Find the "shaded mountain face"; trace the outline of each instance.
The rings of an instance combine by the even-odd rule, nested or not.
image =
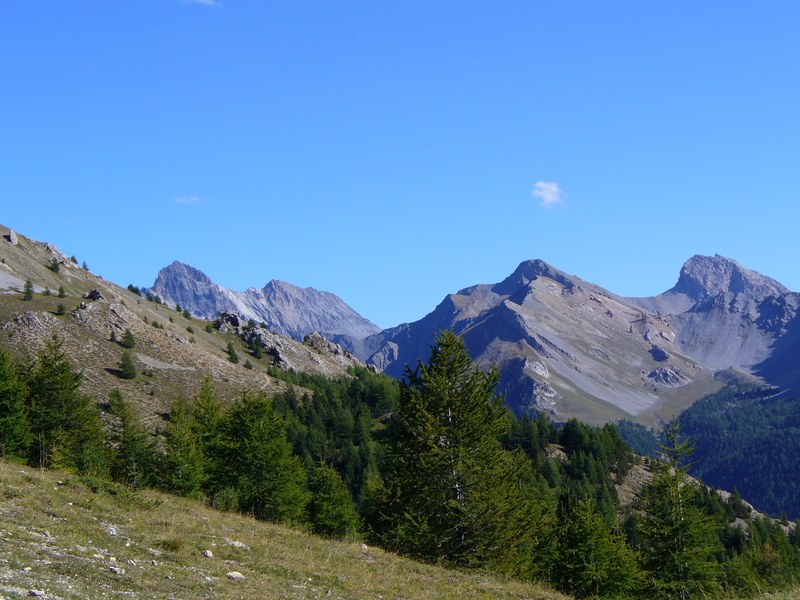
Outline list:
[[[299,340],[316,331],[330,340],[344,335],[360,339],[378,332],[379,328],[357,313],[334,294],[309,288],[300,288],[283,281],[272,280],[263,288],[250,288],[243,292],[232,291],[216,284],[202,272],[188,265],[176,261],[160,271],[150,292],[157,294],[167,303],[173,305],[178,304],[199,318],[212,319],[224,312],[238,315],[246,320],[252,319],[258,323],[265,323],[270,330]]]
[[[541,409],[560,419],[575,416],[588,422],[601,422],[628,415],[651,421],[672,418],[705,393],[715,391],[730,371],[753,375],[775,385],[800,391],[800,376],[791,365],[800,348],[800,319],[797,315],[800,298],[779,283],[724,257],[694,256],[684,264],[675,287],[654,298],[624,298],[562,272],[540,260],[524,261],[506,280],[493,285],[476,285],[448,296],[431,313],[416,323],[404,324],[360,340],[341,340],[353,353],[393,376],[401,378],[407,366],[426,360],[437,332],[448,327],[463,335],[473,359],[487,368],[495,363],[500,371],[500,391],[506,395],[506,403],[519,414]]]
[[[518,415],[543,410],[560,419],[576,416],[590,422],[604,422],[626,416],[667,417],[693,399],[718,387],[712,372],[675,348],[676,332],[668,321],[599,287],[562,272],[540,260],[524,261],[508,278],[494,285],[476,285],[448,296],[432,312],[419,321],[390,329],[365,339],[346,343],[351,351],[391,375],[401,377],[406,366],[426,360],[437,331],[448,327],[462,335],[474,360],[486,368],[495,363],[500,371],[500,391],[505,394],[507,403]]]

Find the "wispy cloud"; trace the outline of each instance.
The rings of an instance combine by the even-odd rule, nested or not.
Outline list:
[[[555,205],[562,204],[567,200],[564,192],[556,182],[536,181],[532,195],[533,197],[540,199],[540,205],[545,208],[550,208]]]
[[[192,205],[207,202],[208,199],[195,195],[183,195],[175,198],[175,203],[179,205]]]
[[[183,0],[183,4],[197,4],[205,6],[218,7],[223,6],[215,0]]]

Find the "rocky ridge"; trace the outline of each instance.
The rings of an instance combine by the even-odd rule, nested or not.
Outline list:
[[[448,327],[463,335],[473,359],[485,366],[497,364],[506,401],[518,414],[543,409],[558,419],[574,416],[594,423],[625,416],[653,422],[678,414],[700,396],[713,391],[731,377],[752,375],[786,389],[800,389],[800,376],[790,365],[800,348],[800,321],[796,315],[800,298],[773,279],[746,268],[731,259],[719,256],[694,256],[683,265],[676,285],[654,298],[625,298],[565,273],[540,260],[525,261],[501,283],[475,285],[447,296],[433,311],[417,322],[401,325],[362,339],[342,339],[343,345],[364,360],[395,377],[400,377],[406,367],[426,358],[437,331]]]
[[[191,266],[176,261],[160,271],[150,291],[171,306],[179,305],[197,317],[213,321],[221,313],[237,314],[244,319],[261,323],[274,332],[300,340],[312,332],[316,332],[331,340],[342,335],[358,338],[377,333],[380,329],[357,313],[334,294],[312,288],[300,288],[284,281],[272,280],[262,288],[250,288],[242,292],[232,291],[216,284],[203,272]]]

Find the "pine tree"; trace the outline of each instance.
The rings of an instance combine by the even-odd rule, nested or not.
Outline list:
[[[407,370],[401,387],[399,407],[390,454],[391,464],[387,475],[384,520],[377,526],[384,543],[395,549],[429,561],[440,561],[465,566],[488,566],[500,570],[520,573],[525,570],[543,526],[543,503],[523,480],[531,478],[530,463],[524,456],[503,451],[498,438],[509,428],[509,419],[500,399],[494,392],[499,377],[496,368],[486,373],[472,366],[462,339],[446,330],[438,336],[428,363],[419,365],[415,371]]]
[[[666,432],[666,442],[662,449],[665,461],[657,466],[653,481],[645,497],[644,508],[646,515],[641,524],[641,533],[644,540],[644,564],[653,580],[655,597],[685,599],[713,593],[719,588],[721,568],[715,557],[722,549],[716,533],[716,527],[711,518],[701,512],[694,502],[698,494],[698,485],[687,476],[688,467],[681,464],[692,451],[688,441],[680,441],[678,424],[674,423]]]
[[[117,418],[111,428],[110,438],[115,450],[111,468],[112,477],[116,480],[131,486],[135,489],[149,485],[153,482],[154,456],[154,449],[145,430],[130,403],[125,400],[119,390],[115,388],[109,394],[110,413]]]
[[[23,294],[23,299],[26,301],[30,301],[33,297],[34,287],[32,281],[29,279],[25,282]]]
[[[28,418],[26,403],[28,391],[9,353],[4,349],[0,347],[0,456],[22,454],[26,451],[31,439],[30,424]]]
[[[66,296],[66,292],[63,286],[64,285],[60,286],[59,285],[58,296],[59,298],[63,298]]]
[[[311,500],[309,506],[309,516],[313,531],[319,535],[336,538],[346,538],[356,536],[360,526],[360,521],[357,509],[350,493],[336,470],[324,463],[315,467],[310,475],[310,484]]]
[[[75,467],[82,472],[101,473],[107,468],[108,457],[103,442],[103,434],[99,411],[91,398],[80,391],[82,374],[75,369],[64,353],[62,341],[54,335],[38,355],[36,366],[28,373],[29,401],[29,411],[33,441],[30,454],[31,464],[41,467]]]

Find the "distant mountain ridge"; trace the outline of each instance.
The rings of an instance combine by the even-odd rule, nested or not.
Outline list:
[[[219,286],[200,271],[177,261],[161,271],[151,291],[205,319],[227,311],[265,324],[274,331],[300,339],[315,330],[386,373],[400,379],[406,368],[426,359],[438,332],[448,328],[463,336],[473,360],[485,368],[495,364],[500,372],[500,389],[510,407],[519,414],[544,411],[561,420],[573,416],[595,424],[632,416],[654,424],[680,413],[701,396],[718,390],[727,378],[752,376],[787,390],[800,391],[800,374],[793,364],[800,348],[800,297],[775,280],[744,267],[732,259],[717,255],[691,257],[682,267],[676,285],[656,297],[627,299],[538,260],[523,261],[507,278],[495,284],[477,284],[448,295],[431,313],[418,320],[381,331],[332,294],[272,280],[264,288],[233,292]]]
[[[559,418],[573,416],[597,422],[626,415],[655,420],[667,419],[689,406],[695,399],[720,387],[714,376],[725,378],[738,371],[786,389],[800,390],[800,375],[791,364],[800,349],[800,321],[797,316],[798,296],[775,280],[748,269],[726,257],[693,256],[684,265],[674,287],[654,298],[624,298],[559,270],[540,260],[523,261],[509,277],[497,284],[474,285],[447,296],[433,311],[417,322],[403,324],[363,339],[345,339],[340,341],[357,356],[396,377],[425,358],[439,329],[450,328],[463,335],[473,359],[485,366],[497,364],[508,404],[518,413],[541,409]]]
[[[208,319],[213,319],[223,312],[236,314],[243,318],[265,323],[270,330],[299,340],[316,331],[330,340],[343,335],[357,338],[369,336],[379,331],[378,327],[357,313],[334,294],[312,288],[300,288],[284,281],[272,280],[262,288],[250,288],[242,292],[231,291],[215,283],[202,271],[178,261],[174,262],[160,271],[150,291],[159,296],[170,305],[178,304],[197,317]]]

